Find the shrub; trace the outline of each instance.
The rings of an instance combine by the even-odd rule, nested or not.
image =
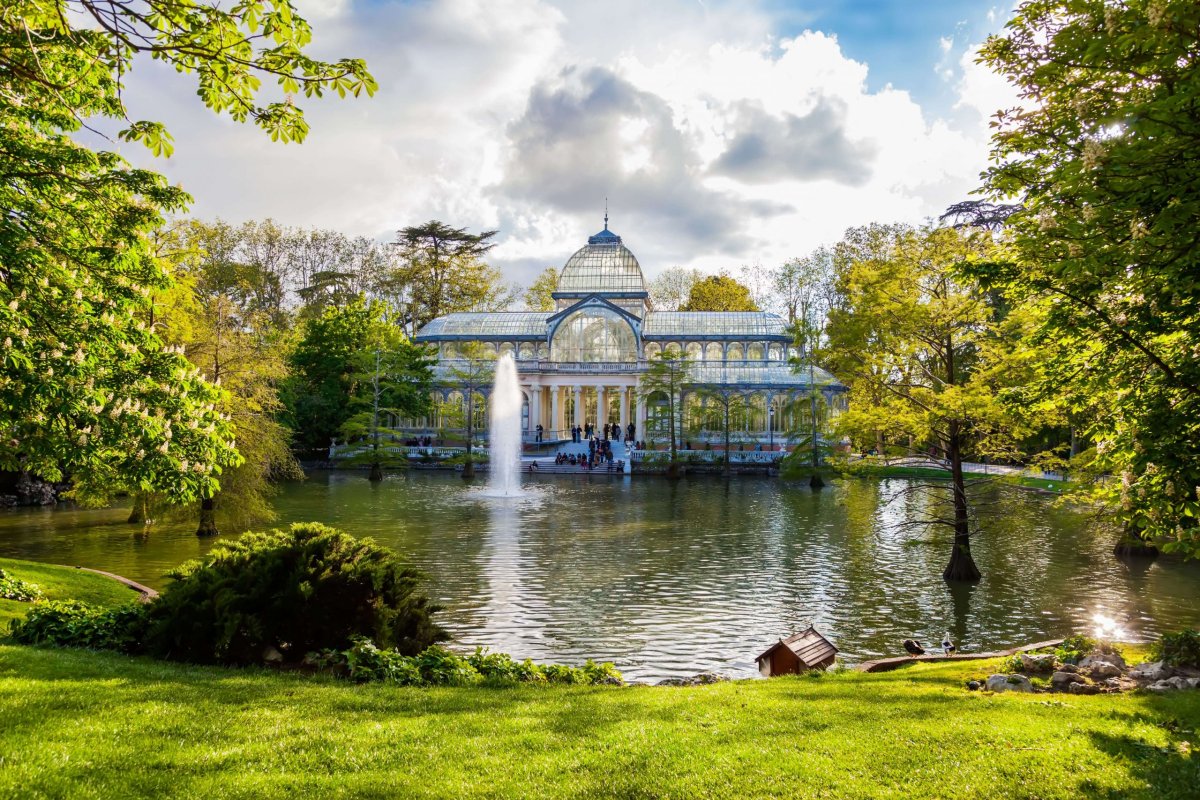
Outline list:
[[[430,685],[453,686],[462,686],[477,683],[481,680],[481,676],[465,658],[443,647],[434,645],[428,648],[418,655],[415,660],[423,682]]]
[[[380,681],[405,685],[420,685],[422,681],[421,673],[414,657],[401,655],[397,650],[380,650],[368,639],[356,636],[353,645],[344,652],[344,664],[348,678],[359,682]]]
[[[114,607],[101,608],[74,601],[51,601],[36,604],[22,620],[14,621],[10,627],[10,635],[20,644],[45,644],[68,647],[113,650],[128,653],[140,653],[143,649],[148,623],[147,605],[135,603]]]
[[[473,654],[467,657],[467,661],[481,676],[485,682],[498,684],[524,682],[546,682],[546,677],[539,666],[528,659],[519,663],[506,653],[488,653],[485,648],[477,648]]]
[[[1190,629],[1179,632],[1165,634],[1151,647],[1151,658],[1155,661],[1162,661],[1172,666],[1181,667],[1200,667],[1200,632]]]
[[[1060,662],[1075,664],[1083,658],[1097,649],[1097,640],[1083,635],[1074,635],[1067,638],[1053,651]]]
[[[39,586],[8,574],[0,568],[0,599],[5,599],[26,602],[32,602],[40,599],[43,595]]]
[[[326,650],[313,658],[318,667],[359,682],[378,681],[413,686],[462,686],[483,683],[494,685],[513,685],[519,683],[557,683],[582,685],[624,682],[612,663],[597,664],[589,660],[580,668],[557,664],[539,665],[528,659],[520,662],[503,653],[489,653],[482,647],[465,658],[441,646],[431,646],[417,656],[404,656],[394,650],[379,650],[368,640],[359,638],[348,650]]]
[[[413,656],[448,636],[431,618],[439,608],[416,590],[423,575],[389,549],[316,523],[298,523],[285,530],[246,534],[236,541],[218,543],[204,558],[185,563],[169,575],[175,580],[151,606],[148,651],[157,656],[201,663],[247,664],[260,662],[274,647],[286,662],[298,661],[308,652],[350,647],[354,636],[368,637],[382,648]]]

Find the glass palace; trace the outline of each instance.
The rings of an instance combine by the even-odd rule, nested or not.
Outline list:
[[[415,340],[438,348],[436,411],[430,419],[414,421],[420,427],[445,430],[449,419],[461,419],[465,400],[462,387],[454,384],[455,365],[464,363],[464,344],[475,341],[489,355],[513,354],[524,395],[522,430],[530,440],[541,424],[545,441],[570,438],[570,428],[577,425],[636,424],[636,439],[651,438],[665,431],[665,396],[643,396],[638,383],[655,356],[670,349],[687,356],[687,374],[680,402],[682,435],[698,440],[715,439],[719,428],[705,394],[714,390],[738,396],[736,418],[730,426],[742,440],[765,441],[799,429],[809,417],[810,379],[821,395],[821,408],[835,413],[843,407],[845,388],[826,371],[810,366],[792,367],[798,354],[781,316],[764,312],[681,312],[653,310],[639,261],[606,225],[567,260],[559,276],[552,312],[452,313],[433,320],[417,333]],[[486,428],[485,401],[475,403],[476,429]]]

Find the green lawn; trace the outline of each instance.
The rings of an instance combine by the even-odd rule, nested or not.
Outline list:
[[[919,665],[894,672],[748,681],[696,688],[553,687],[422,689],[359,686],[292,675],[183,666],[88,652],[0,646],[0,797],[597,797],[1080,798],[1195,798],[1200,782],[1200,759],[1186,752],[1200,722],[1200,693],[1106,697],[983,695],[961,689],[964,677],[988,673],[985,663]]]
[[[138,597],[137,592],[114,580],[91,572],[33,562],[0,558],[0,568],[9,574],[38,585],[48,599],[74,599],[97,604],[106,605],[127,602]],[[0,635],[7,631],[9,621],[23,617],[31,604],[22,602],[0,599]]]
[[[737,682],[704,687],[548,687],[407,689],[264,671],[193,667],[111,654],[0,645],[0,798],[454,797],[969,798],[1197,798],[1200,758],[1189,751],[1200,725],[1200,693],[1113,696],[987,695],[965,691],[964,680],[989,674],[996,662],[922,664],[883,674],[848,673]],[[128,596],[71,570],[19,565],[24,576],[63,590],[74,582],[94,600],[107,603]]]

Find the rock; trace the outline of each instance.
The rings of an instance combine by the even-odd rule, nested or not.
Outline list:
[[[1140,682],[1158,682],[1166,679],[1172,676],[1173,672],[1172,668],[1161,662],[1150,662],[1136,666],[1128,671],[1128,676]]]
[[[283,660],[283,656],[277,648],[268,645],[268,646],[264,648],[262,657],[265,664],[280,664]]]
[[[1066,690],[1069,686],[1077,684],[1087,684],[1086,679],[1076,673],[1059,670],[1053,673],[1050,679],[1051,688],[1059,691]]]
[[[57,493],[54,486],[40,479],[32,477],[26,473],[22,473],[16,484],[15,488],[17,499],[17,504],[21,506],[39,506],[52,505],[57,502]]]
[[[692,685],[707,685],[717,683],[730,681],[730,677],[718,673],[708,672],[704,672],[692,677],[690,680]]]
[[[1027,672],[1038,673],[1050,672],[1054,670],[1056,663],[1056,657],[1052,654],[1020,654],[1019,657],[1022,664],[1022,669]]]
[[[1149,691],[1162,692],[1193,688],[1191,683],[1192,679],[1185,678],[1181,676],[1176,676],[1160,680],[1155,682],[1146,687]]]
[[[687,686],[689,679],[683,678],[668,678],[658,682],[656,686]]]
[[[1079,674],[1079,669],[1076,665],[1065,663],[1060,665],[1057,669],[1061,672],[1065,672],[1075,674]]]
[[[967,682],[967,689],[971,691],[976,691],[980,689],[983,685],[980,681],[972,680]]]
[[[1099,694],[1101,690],[1100,687],[1094,684],[1082,683],[1073,683],[1068,686],[1068,692],[1072,694],[1083,695],[1090,695]]]
[[[624,686],[625,682],[620,678],[613,676],[608,676],[599,681],[598,685],[620,686]]]
[[[1123,669],[1126,665],[1125,659],[1118,653],[1114,652],[1112,653],[1094,653],[1080,660],[1079,665],[1082,669],[1093,666],[1098,663],[1108,663]]]
[[[1087,667],[1089,675],[1094,679],[1109,678],[1120,676],[1123,672],[1121,667],[1112,663],[1104,661],[1094,661]]]
[[[1033,689],[1032,685],[1028,678],[1023,675],[1017,674],[1008,675],[1002,674],[994,674],[989,676],[986,682],[986,687],[989,691],[998,692],[1012,691],[1023,692],[1031,692]]]

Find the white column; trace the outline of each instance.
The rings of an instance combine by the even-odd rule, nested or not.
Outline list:
[[[536,386],[530,388],[531,395],[530,404],[530,413],[529,428],[531,433],[536,435],[537,426],[542,423],[541,414],[541,401],[542,387]]]
[[[582,426],[584,422],[582,404],[582,387],[577,384],[574,388],[574,407],[573,411],[574,423],[577,426]]]
[[[596,386],[597,400],[597,413],[596,426],[602,430],[603,426],[607,422],[605,388],[602,386]]]
[[[556,431],[556,436],[562,437],[561,429],[565,426],[561,426],[560,415],[560,386],[556,384],[551,384],[550,388],[551,410],[551,420],[550,427]]]
[[[629,399],[629,387],[622,387],[620,390],[620,422],[622,430],[622,438],[627,428],[630,420],[629,417],[630,408]]]
[[[645,399],[639,391],[636,401],[636,424],[635,438],[640,441],[645,441],[647,437],[646,424],[646,418],[647,412]]]

